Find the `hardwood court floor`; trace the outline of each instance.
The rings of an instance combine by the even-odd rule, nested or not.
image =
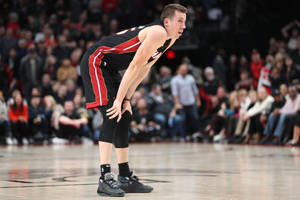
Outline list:
[[[249,199],[273,200],[300,199],[300,148],[263,147],[259,146],[237,146],[224,145],[171,143],[167,144],[131,144],[130,162],[132,167],[144,182],[154,187],[154,192],[147,194],[126,194],[126,198],[117,198],[101,197],[96,194],[98,175],[98,146],[54,146],[0,147],[0,200],[16,200],[20,199],[33,200],[69,200],[111,199],[162,200],[166,199],[185,200],[192,199],[199,200],[203,199],[222,200],[245,200]],[[113,156],[113,171],[117,174],[116,160]]]

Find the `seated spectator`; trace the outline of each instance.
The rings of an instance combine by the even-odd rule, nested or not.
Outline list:
[[[66,99],[71,100],[74,98],[75,94],[76,86],[75,82],[71,79],[67,79],[65,84],[67,88],[67,92]]]
[[[162,130],[161,131],[162,137],[166,137],[167,136],[166,127],[167,129],[167,124],[169,113],[170,113],[173,106],[173,102],[172,97],[171,95],[163,94],[161,90],[161,86],[156,84],[152,86],[151,91],[147,100],[148,107],[149,112],[153,113],[154,117],[154,121],[160,125]]]
[[[285,79],[284,75],[279,68],[275,67],[272,67],[272,68],[269,75],[269,79],[271,82],[271,90],[275,90],[275,89],[280,87],[280,85],[285,83]]]
[[[89,119],[89,115],[84,103],[83,96],[77,93],[73,99],[75,113],[81,117],[82,118],[84,118]],[[93,137],[89,127],[88,124],[83,124],[81,130],[81,136],[83,136],[84,142],[87,142]]]
[[[284,83],[280,85],[279,89],[282,96],[287,100],[289,97],[288,93],[288,89],[287,84]]]
[[[137,103],[137,110],[134,111],[130,129],[130,134],[131,132],[130,139],[131,141],[148,142],[155,139],[155,137],[159,136],[160,127],[154,120],[154,118],[152,114],[148,111],[147,104],[145,99],[140,99]]]
[[[42,78],[41,93],[42,97],[44,97],[48,95],[53,95],[52,87],[51,78],[49,74],[45,73]]]
[[[278,140],[274,143],[279,145],[287,143],[291,138],[291,134],[293,125],[293,121],[296,116],[296,114],[300,109],[300,94],[298,94],[295,86],[291,86],[288,88],[289,92],[289,97],[284,105],[281,109],[276,110],[275,116],[276,115],[280,115],[278,122],[273,134]]]
[[[241,90],[240,93],[240,106],[239,113],[237,121],[237,124],[234,133],[234,135],[231,139],[230,137],[229,143],[235,143],[239,144],[243,142],[245,139],[247,134],[248,134],[250,122],[249,120],[245,121],[244,120],[244,116],[247,112],[249,110],[254,106],[257,101],[257,95],[256,91],[253,90],[249,91],[248,96],[246,90]],[[243,96],[246,95],[245,97]]]
[[[93,133],[93,139],[95,143],[98,143],[100,134],[101,134],[101,130],[103,122],[103,117],[101,112],[96,112],[94,111],[92,118],[92,128],[94,132]]]
[[[13,99],[13,104],[9,106],[9,119],[11,123],[12,135],[12,137],[17,139],[17,143],[20,145],[25,144],[23,145],[27,145],[29,143],[28,141],[29,137],[27,128],[28,126],[28,105],[23,102],[23,98],[20,93],[16,93],[15,97]]]
[[[285,59],[286,78],[287,82],[287,83],[292,84],[292,81],[299,78],[300,76],[300,65],[295,65],[293,59],[289,56],[288,55]]]
[[[64,111],[59,118],[59,129],[57,134],[58,138],[66,139],[70,142],[76,142],[74,143],[80,142],[81,130],[82,126],[88,123],[87,119],[78,115],[74,109],[74,104],[73,102],[68,100],[64,104]],[[53,142],[55,143],[55,138]]]
[[[62,65],[58,68],[57,73],[57,79],[60,83],[64,83],[66,80],[71,79],[75,82],[76,82],[78,77],[77,72],[75,67],[71,65],[71,63],[70,59],[65,58],[64,60],[63,58]]]
[[[165,92],[169,92],[169,94],[171,90],[170,85],[172,77],[171,76],[171,70],[170,68],[166,66],[162,66],[159,70],[159,77],[158,81],[161,86],[162,91]]]
[[[300,113],[298,110],[297,114],[295,124],[293,128],[293,139],[291,141],[290,140],[288,144],[292,146],[300,146],[300,139],[299,141],[300,137]]]
[[[262,87],[258,89],[257,93],[258,99],[257,101],[252,108],[248,110],[244,115],[243,113],[243,119],[245,122],[250,120],[249,131],[247,135],[246,136],[244,143],[249,143],[251,139],[252,136],[256,135],[255,141],[253,142],[258,142],[263,131],[263,126],[260,121],[260,116],[263,114],[269,113],[270,110],[274,99],[273,97],[269,95],[264,87]]]
[[[206,67],[204,71],[205,80],[203,85],[205,93],[208,95],[216,95],[218,86],[219,86],[219,83],[216,78],[214,71],[212,67]]]
[[[264,135],[266,135],[266,136],[262,141],[261,139],[260,144],[266,144],[272,142],[274,137],[273,132],[274,131],[276,127],[276,123],[277,123],[279,118],[278,111],[279,110],[283,107],[286,101],[284,97],[283,97],[278,89],[274,91],[273,92],[274,102],[273,102],[271,107],[270,114],[269,114],[266,126],[264,130]],[[264,116],[268,117],[265,115],[264,115]]]
[[[183,142],[185,141],[185,137],[184,122],[182,118],[176,109],[177,108],[173,108],[169,114],[168,121],[168,127],[169,125],[171,139],[174,141],[177,141],[177,138],[180,137],[180,141]]]
[[[224,109],[224,105],[223,108],[223,112],[226,114],[225,119],[224,128],[221,133],[222,133],[224,137],[224,132],[225,134],[227,139],[231,139],[234,135],[234,131],[236,128],[236,126],[239,115],[241,104],[242,100],[243,102],[247,96],[247,92],[244,90],[240,90],[242,91],[234,91],[230,93],[229,98],[229,106]]]
[[[13,142],[11,138],[11,134],[10,125],[8,118],[8,108],[6,104],[5,99],[4,99],[2,91],[0,91],[0,144],[5,144],[5,143],[10,145],[14,143]]]
[[[54,111],[54,109],[56,105],[55,99],[52,96],[48,95],[44,97],[45,113],[45,131],[44,133],[49,143],[51,143],[52,133],[54,130],[54,128],[52,122],[52,115]]]
[[[64,103],[67,99],[68,101],[67,96],[67,86],[63,84],[61,85],[59,85],[58,88],[57,93],[54,94],[54,97],[57,103],[61,105],[64,105]]]
[[[242,71],[240,75],[240,79],[235,85],[235,89],[237,90],[241,89],[245,89],[249,91],[252,87],[252,80],[249,76],[249,72],[247,71]]]
[[[29,121],[29,126],[30,136],[34,139],[34,143],[41,143],[46,139],[45,130],[46,121],[45,116],[45,109],[43,105],[41,103],[41,97],[39,96],[33,96],[30,101],[29,110],[29,118],[28,123]]]

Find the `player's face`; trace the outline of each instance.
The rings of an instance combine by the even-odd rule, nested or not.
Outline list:
[[[182,35],[183,32],[186,27],[185,25],[186,19],[186,14],[178,11],[176,9],[175,14],[172,18],[167,20],[166,27],[167,31],[169,35],[169,37],[177,39],[178,38]]]

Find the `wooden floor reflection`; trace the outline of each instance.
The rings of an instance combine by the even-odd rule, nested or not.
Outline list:
[[[130,164],[142,181],[154,187],[154,191],[149,194],[126,194],[125,199],[149,200],[158,199],[180,199],[243,200],[251,199],[273,200],[300,199],[300,148],[267,147],[257,146],[234,146],[226,145],[194,144],[171,143],[169,144],[137,144],[131,145]],[[78,199],[82,200],[97,199],[114,199],[116,198],[100,197],[96,193],[99,172],[98,161],[98,146],[82,146],[54,146],[0,147],[0,200],[8,200],[24,199],[29,200],[54,200]],[[116,160],[114,155],[113,160],[113,171],[117,173]]]

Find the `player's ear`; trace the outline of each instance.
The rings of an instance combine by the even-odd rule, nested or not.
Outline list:
[[[163,20],[164,25],[167,26],[168,26],[169,22],[169,20],[170,19],[166,18]]]

